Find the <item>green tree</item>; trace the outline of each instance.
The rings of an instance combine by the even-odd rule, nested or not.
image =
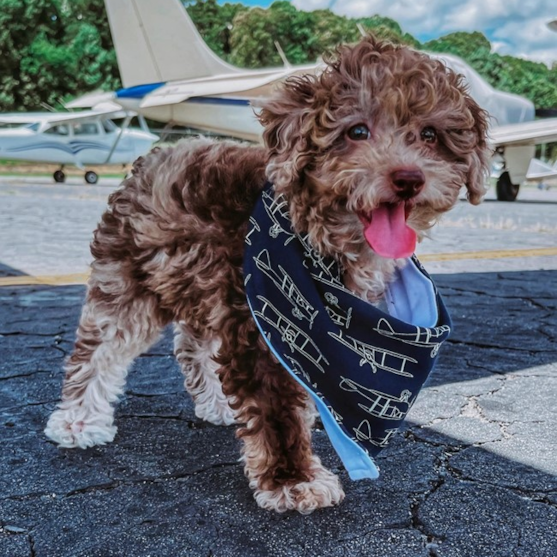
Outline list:
[[[482,33],[457,32],[423,44],[424,49],[436,52],[454,54],[461,57],[468,63],[494,87],[498,89],[520,95],[530,99],[537,108],[549,108],[557,106],[557,70],[551,70],[544,64],[509,56],[502,56],[497,53],[492,52],[491,43]]]
[[[318,40],[314,33],[315,21],[315,16],[313,12],[298,11],[291,3],[284,1],[279,1],[273,3],[268,9],[256,8],[237,14],[234,19],[231,38],[232,52],[231,61],[239,66],[250,67],[260,67],[283,66],[282,61],[274,42],[279,43],[284,52],[286,57],[291,64],[301,64],[314,61],[320,53]]]
[[[106,90],[118,89],[121,85],[113,43],[103,0],[65,0],[64,5],[65,40],[64,45],[74,65],[72,72],[76,77],[76,86],[80,92],[86,92],[98,88]]]
[[[390,18],[377,15],[370,17],[360,18],[354,21],[360,24],[364,29],[377,37],[381,39],[388,40],[397,44],[405,44],[417,48],[421,45],[412,35],[403,32],[399,24]]]
[[[0,95],[0,111],[27,110],[41,109],[43,101],[54,106],[59,105],[60,100],[99,88],[110,90],[119,87],[118,71],[103,1],[98,0],[0,0]]]
[[[333,50],[337,45],[347,43],[353,43],[359,40],[361,36],[355,21],[346,17],[337,15],[328,10],[318,10],[314,12],[315,22],[314,32],[317,40],[316,49],[319,54]]]
[[[281,65],[280,58],[273,43],[273,30],[265,11],[261,8],[255,8],[235,16],[231,36],[231,44],[232,48],[231,63],[242,67],[255,68]]]
[[[216,0],[189,0],[184,3],[188,12],[198,31],[202,36],[209,47],[219,56],[227,60],[229,59],[232,51],[230,39],[233,26],[233,21],[237,14],[247,11],[249,9],[241,4],[226,3],[223,5],[219,5]]]
[[[444,36],[438,39],[432,40],[427,42],[423,45],[423,49],[438,53],[452,54],[468,59],[479,53],[491,53],[491,43],[482,32],[456,32]]]
[[[0,0],[0,78],[0,111],[8,111],[18,107],[36,108],[40,102],[37,93],[36,75],[33,71],[39,67],[31,68],[31,74],[27,69],[31,64],[32,58],[45,49],[45,44],[59,44],[63,37],[63,30],[60,14],[60,5],[56,2],[45,0]],[[59,86],[57,79],[45,79],[55,92]],[[56,58],[52,52],[44,53],[51,58]],[[47,100],[55,98],[52,93]]]

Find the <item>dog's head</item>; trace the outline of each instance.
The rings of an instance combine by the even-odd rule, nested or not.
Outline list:
[[[462,78],[440,62],[409,48],[367,38],[354,46],[342,46],[326,63],[324,71],[318,75],[293,76],[263,105],[259,118],[265,128],[263,136],[268,152],[267,178],[289,199],[294,226],[299,231],[309,232],[315,247],[328,254],[341,253],[347,249],[358,252],[357,245],[365,238],[375,252],[387,257],[405,257],[413,251],[416,236],[434,224],[437,218],[455,204],[461,187],[465,186],[470,203],[478,204],[485,193],[485,180],[490,153],[486,145],[487,115],[468,94]]]

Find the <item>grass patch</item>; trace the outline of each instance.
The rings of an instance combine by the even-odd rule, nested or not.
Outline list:
[[[0,159],[0,176],[12,175],[34,177],[52,177],[53,173],[60,168],[60,165],[54,164],[30,162],[17,161],[6,159]],[[87,170],[94,170],[100,177],[109,178],[116,178],[123,179],[131,165],[121,166],[123,165],[99,165],[97,166],[86,166]],[[76,167],[68,166],[63,169],[67,177],[79,177],[83,178],[85,171]]]

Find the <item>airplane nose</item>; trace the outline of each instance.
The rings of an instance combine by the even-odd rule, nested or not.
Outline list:
[[[390,176],[391,182],[398,196],[404,199],[409,199],[417,195],[422,190],[425,183],[425,177],[422,171],[418,169],[398,169],[400,170],[393,171]]]

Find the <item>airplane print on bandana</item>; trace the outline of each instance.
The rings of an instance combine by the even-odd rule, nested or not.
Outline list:
[[[287,238],[284,243],[285,246],[296,237],[291,228],[282,226],[281,222],[283,222],[288,216],[288,204],[286,200],[283,196],[277,196],[276,198],[264,190],[261,195],[265,201],[265,208],[270,220],[269,234],[272,238],[276,238],[281,234],[285,234]]]
[[[335,287],[350,292],[349,290],[344,287],[342,280],[340,268],[337,262],[333,259],[327,260],[312,247],[308,235],[298,236],[299,240],[304,249],[304,254],[305,258],[303,262],[304,267],[308,268],[314,278],[320,279],[331,284]]]
[[[280,333],[282,341],[288,345],[292,352],[296,351],[316,366],[320,371],[325,372],[321,364],[324,363],[328,364],[328,362],[317,346],[308,335],[287,318],[268,300],[261,296],[258,297],[262,303],[259,311],[253,312],[264,321],[271,325],[274,329]]]
[[[331,319],[334,323],[348,329],[352,313],[352,307],[347,310],[342,309],[339,304],[338,298],[331,293],[327,291],[324,295],[326,301],[328,305],[325,308]]]
[[[369,420],[362,420],[362,421],[357,428],[354,428],[355,435],[355,439],[362,441],[367,441],[381,448],[386,447],[391,437],[397,432],[398,428],[386,429],[384,433],[383,437],[374,437],[372,434],[372,429]]]
[[[368,413],[377,417],[389,420],[400,420],[405,416],[409,409],[410,405],[409,401],[412,394],[409,390],[403,390],[398,398],[379,391],[366,388],[352,380],[341,377],[340,388],[346,391],[357,393],[372,404],[366,404],[358,403],[358,405]],[[396,404],[405,404],[406,408],[403,410]]]
[[[431,347],[431,359],[436,356],[442,343],[438,339],[449,333],[450,329],[446,324],[439,327],[431,328],[416,327],[415,333],[400,333],[395,331],[386,319],[380,319],[376,330],[380,334],[388,337],[395,338],[401,342],[416,346]]]
[[[413,378],[412,374],[404,370],[408,362],[417,363],[415,359],[410,357],[359,341],[347,335],[343,336],[342,332],[338,335],[329,331],[330,336],[357,354],[361,357],[359,364],[360,366],[369,365],[373,373],[376,373],[378,369],[403,376]],[[397,363],[398,367],[388,366],[386,362]]]
[[[250,238],[251,234],[256,233],[261,231],[261,230],[257,222],[253,217],[249,217],[249,221],[252,226],[252,227],[247,234],[245,238],[245,242],[247,245],[251,245],[251,241]]]
[[[439,347],[450,333],[450,320],[439,294],[434,292],[439,317],[435,327],[420,327],[398,320],[355,295],[342,283],[342,269],[334,259],[321,256],[311,245],[308,234],[296,234],[289,219],[288,202],[283,196],[275,196],[273,186],[267,184],[252,214],[245,244],[244,267],[246,294],[252,313],[265,341],[282,364],[320,402],[319,411],[327,414],[327,421],[336,423],[344,442],[356,444],[371,458],[385,447],[402,423],[435,362]],[[424,270],[416,263],[416,268],[429,280]]]
[[[306,319],[309,323],[310,330],[314,319],[318,312],[309,304],[295,284],[293,280],[279,264],[276,270],[273,268],[268,250],[263,250],[254,260],[257,268],[267,275],[274,283],[277,288],[282,292],[285,297],[294,307],[292,314],[299,319]]]

